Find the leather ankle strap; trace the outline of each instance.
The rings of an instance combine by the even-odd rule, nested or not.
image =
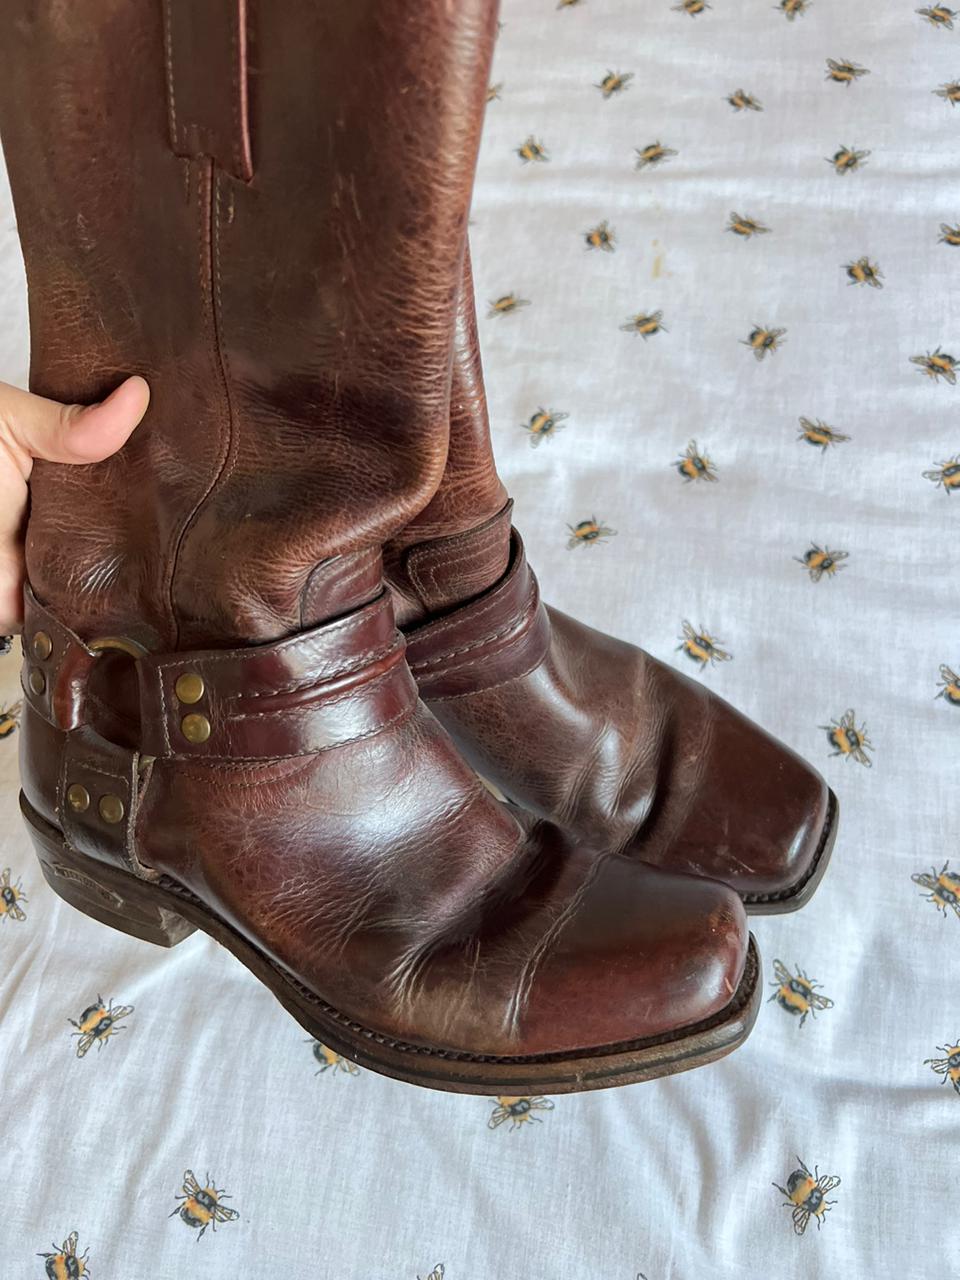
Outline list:
[[[502,578],[509,565],[511,553],[511,521],[513,504],[512,499],[494,516],[477,527],[461,533],[419,542],[410,547],[402,556],[403,572],[427,612],[436,613],[478,595]]]
[[[493,587],[465,605],[437,620],[412,629],[407,633],[407,659],[425,701],[436,701],[481,691],[528,673],[542,662],[548,650],[550,637],[549,620],[540,599],[537,581],[526,560],[520,535],[513,529],[511,536],[511,559],[506,573]]]
[[[261,759],[310,754],[370,736],[412,712],[417,700],[417,688],[404,661],[404,640],[397,631],[387,593],[345,617],[271,644],[241,649],[153,654],[127,650],[136,660],[140,697],[140,752],[146,756],[188,759]],[[82,641],[26,588],[25,605],[23,690],[27,701],[47,722],[69,733],[96,722],[96,709],[89,694],[90,673],[103,650],[122,648],[124,641]]]

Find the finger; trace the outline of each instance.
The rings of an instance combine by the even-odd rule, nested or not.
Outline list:
[[[68,464],[81,464],[101,461],[119,450],[143,417],[150,399],[149,385],[138,375],[133,375],[120,384],[104,401],[89,406],[67,405],[0,383],[0,426],[12,446],[22,471],[28,476],[32,458]]]
[[[23,613],[23,588],[24,572],[22,543],[9,541],[0,550],[0,635],[10,635],[18,633],[22,630]]]

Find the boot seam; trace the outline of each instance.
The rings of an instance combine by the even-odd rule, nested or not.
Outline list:
[[[199,184],[200,238],[203,255],[200,279],[200,291],[212,348],[212,360],[224,398],[217,406],[221,440],[220,457],[214,474],[207,487],[183,521],[173,554],[169,587],[169,594],[173,628],[173,648],[179,648],[182,630],[177,606],[176,579],[184,548],[200,513],[232,468],[236,454],[235,410],[230,388],[229,361],[222,344],[222,309],[219,224],[220,214],[220,189],[215,161],[211,157],[206,164],[205,180]]]

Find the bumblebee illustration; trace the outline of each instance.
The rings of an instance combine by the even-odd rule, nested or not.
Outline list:
[[[703,480],[713,482],[718,480],[716,468],[712,461],[704,454],[699,451],[696,441],[691,440],[688,444],[686,450],[671,465],[675,467],[686,483]]]
[[[872,767],[872,761],[867,754],[867,749],[875,749],[866,734],[865,725],[857,728],[855,722],[855,714],[853,709],[847,709],[839,721],[833,720],[830,725],[820,727],[827,734],[830,744],[835,748],[831,755],[852,758],[865,767]]]
[[[782,328],[768,329],[759,325],[755,325],[747,340],[741,340],[743,345],[750,347],[756,359],[761,362],[768,354],[774,354],[785,341],[786,330]]]
[[[555,432],[563,429],[563,422],[568,418],[569,414],[545,410],[541,406],[531,417],[528,423],[523,425],[523,429],[529,433],[531,447],[537,447],[544,440],[549,439]]]
[[[940,666],[941,686],[936,697],[942,697],[948,702],[960,708],[960,679],[954,671],[946,665]]]
[[[812,0],[780,0],[774,7],[784,14],[789,21],[793,21],[796,17],[801,16],[811,7]]]
[[[784,1195],[786,1205],[792,1208],[793,1229],[798,1236],[803,1234],[811,1218],[814,1217],[819,1230],[824,1215],[836,1201],[828,1201],[825,1195],[840,1185],[840,1178],[833,1176],[820,1176],[816,1165],[812,1175],[804,1162],[797,1157],[799,1168],[790,1174],[786,1188],[774,1183],[774,1187]]]
[[[778,958],[773,961],[775,980],[771,985],[777,988],[767,1002],[776,1001],[778,1005],[788,1013],[800,1019],[798,1026],[802,1027],[808,1015],[815,1017],[816,1010],[825,1010],[833,1007],[834,1002],[817,991],[820,984],[811,979],[798,967],[796,975],[792,974]]]
[[[356,1076],[360,1074],[360,1070],[358,1066],[340,1055],[317,1040],[309,1040],[314,1058],[319,1065],[319,1069],[315,1072],[315,1076],[329,1071],[334,1075],[340,1073]]]
[[[521,299],[511,293],[502,296],[493,301],[489,305],[488,317],[510,314],[523,307],[530,305],[529,300]]]
[[[820,448],[825,453],[828,447],[851,440],[850,436],[836,431],[831,427],[819,420],[813,422],[801,416],[799,422],[801,429],[797,438],[806,442],[812,446]]]
[[[919,366],[922,373],[936,382],[942,377],[949,385],[955,385],[957,380],[956,371],[959,362],[951,355],[945,352],[938,346],[932,353],[928,351],[925,355],[911,357],[910,362]]]
[[[19,727],[22,702],[18,701],[7,708],[0,708],[0,739],[11,736]]]
[[[516,153],[524,164],[531,163],[544,163],[549,160],[549,156],[542,142],[538,141],[531,135],[516,149]]]
[[[870,73],[868,69],[860,66],[848,60],[835,60],[827,57],[826,62],[827,68],[826,79],[847,85],[851,84],[857,79]]]
[[[87,1250],[81,1255],[77,1255],[78,1233],[74,1230],[59,1247],[55,1244],[52,1245],[54,1252],[46,1252],[36,1255],[45,1259],[45,1271],[49,1280],[77,1280],[89,1274],[87,1264],[89,1251]]]
[[[623,91],[634,77],[634,73],[630,72],[626,73],[614,72],[608,70],[602,81],[594,86],[600,90],[604,99],[608,99],[614,95]]]
[[[952,226],[945,223],[940,223],[940,230],[941,234],[937,243],[945,243],[951,246],[960,246],[960,223]]]
[[[611,253],[615,251],[615,235],[605,219],[596,226],[584,233],[585,242],[588,249]]]
[[[26,916],[21,905],[29,900],[23,892],[20,879],[12,883],[10,868],[4,868],[0,876],[0,924],[8,917],[13,920],[20,922],[26,921]]]
[[[769,232],[769,228],[753,219],[731,211],[728,225],[726,229],[743,238],[747,239]]]
[[[181,1202],[167,1217],[180,1216],[182,1221],[194,1229],[199,1228],[198,1242],[210,1225],[215,1232],[217,1223],[237,1220],[239,1212],[223,1205],[221,1201],[230,1197],[221,1189],[216,1188],[208,1172],[203,1188],[199,1184],[192,1171],[188,1169],[183,1174],[182,1194],[175,1197]]]
[[[937,469],[924,471],[922,476],[936,483],[938,487],[944,487],[945,491],[949,496],[954,491],[960,491],[960,454],[953,458],[934,465]]]
[[[687,13],[689,16],[695,17],[711,7],[707,0],[678,0],[680,1],[672,7],[675,11]]]
[[[745,92],[742,88],[738,88],[732,93],[726,97],[726,102],[739,112],[749,110],[759,112],[763,111],[762,104],[753,96]]]
[[[849,279],[850,285],[865,285],[877,289],[882,289],[882,273],[877,265],[873,263],[866,257],[862,257],[858,260],[851,263],[845,264],[844,268]]]
[[[677,646],[677,651],[681,650],[702,669],[709,664],[731,660],[732,655],[718,646],[722,643],[703,629],[695,630],[689,622],[684,620],[682,624],[683,635],[681,639],[681,644]]]
[[[508,1097],[498,1096],[496,1100],[497,1104],[488,1122],[488,1127],[494,1129],[506,1121],[511,1120],[511,1130],[531,1122],[540,1122],[540,1117],[533,1113],[537,1111],[548,1111],[554,1108],[553,1101],[545,1097]]]
[[[954,20],[957,16],[957,12],[950,9],[943,5],[935,5],[918,9],[917,13],[927,19],[930,24],[941,29],[954,30]]]
[[[663,146],[659,140],[640,148],[636,148],[635,151],[637,156],[636,167],[639,170],[659,165],[678,154],[676,150]]]
[[[568,549],[572,549],[580,545],[589,546],[607,538],[615,536],[616,532],[597,521],[595,516],[574,525],[567,525],[571,535],[568,540]]]
[[[95,1043],[101,1049],[109,1038],[124,1028],[116,1025],[135,1011],[133,1006],[114,1006],[111,1000],[108,1005],[103,1001],[102,996],[98,995],[97,1002],[84,1010],[77,1021],[67,1019],[78,1030],[74,1033],[78,1038],[76,1057],[83,1057]]]
[[[848,146],[842,145],[832,157],[827,158],[827,162],[832,164],[836,173],[841,175],[855,171],[863,166],[867,156],[871,154],[869,150],[857,150]]]
[[[650,336],[662,332],[668,332],[667,327],[662,322],[663,312],[659,310],[652,313],[639,313],[633,316],[620,326],[621,330],[625,332],[632,332],[638,334],[645,340]]]
[[[822,548],[816,544],[812,544],[809,550],[801,557],[794,557],[795,560],[806,568],[812,581],[819,582],[824,573],[832,578],[839,570],[846,567],[840,562],[846,559],[850,553],[843,551],[838,551]]]
[[[438,1263],[428,1276],[422,1278],[422,1280],[443,1280],[445,1273],[445,1265],[442,1263]],[[417,1280],[421,1280],[421,1277],[417,1276]]]
[[[503,82],[489,85],[486,94],[486,103],[500,100]]]
[[[946,1056],[942,1058],[925,1060],[924,1065],[930,1065],[932,1070],[943,1077],[941,1083],[951,1083],[955,1091],[960,1095],[960,1043],[952,1046],[937,1046],[938,1050]]]
[[[932,874],[924,873],[916,873],[910,876],[912,881],[928,891],[926,896],[946,918],[947,910],[951,908],[960,919],[960,873],[950,872],[948,859],[938,873],[935,867],[931,868]]]
[[[954,81],[942,85],[941,87],[933,91],[935,95],[942,98],[953,106],[960,104],[960,81]]]

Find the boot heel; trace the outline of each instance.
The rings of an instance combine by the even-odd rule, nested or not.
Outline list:
[[[131,936],[166,947],[172,947],[195,931],[196,927],[168,908],[151,900],[155,891],[150,884],[78,853],[68,847],[60,833],[35,812],[21,794],[21,809],[46,881],[59,897],[88,916]]]

